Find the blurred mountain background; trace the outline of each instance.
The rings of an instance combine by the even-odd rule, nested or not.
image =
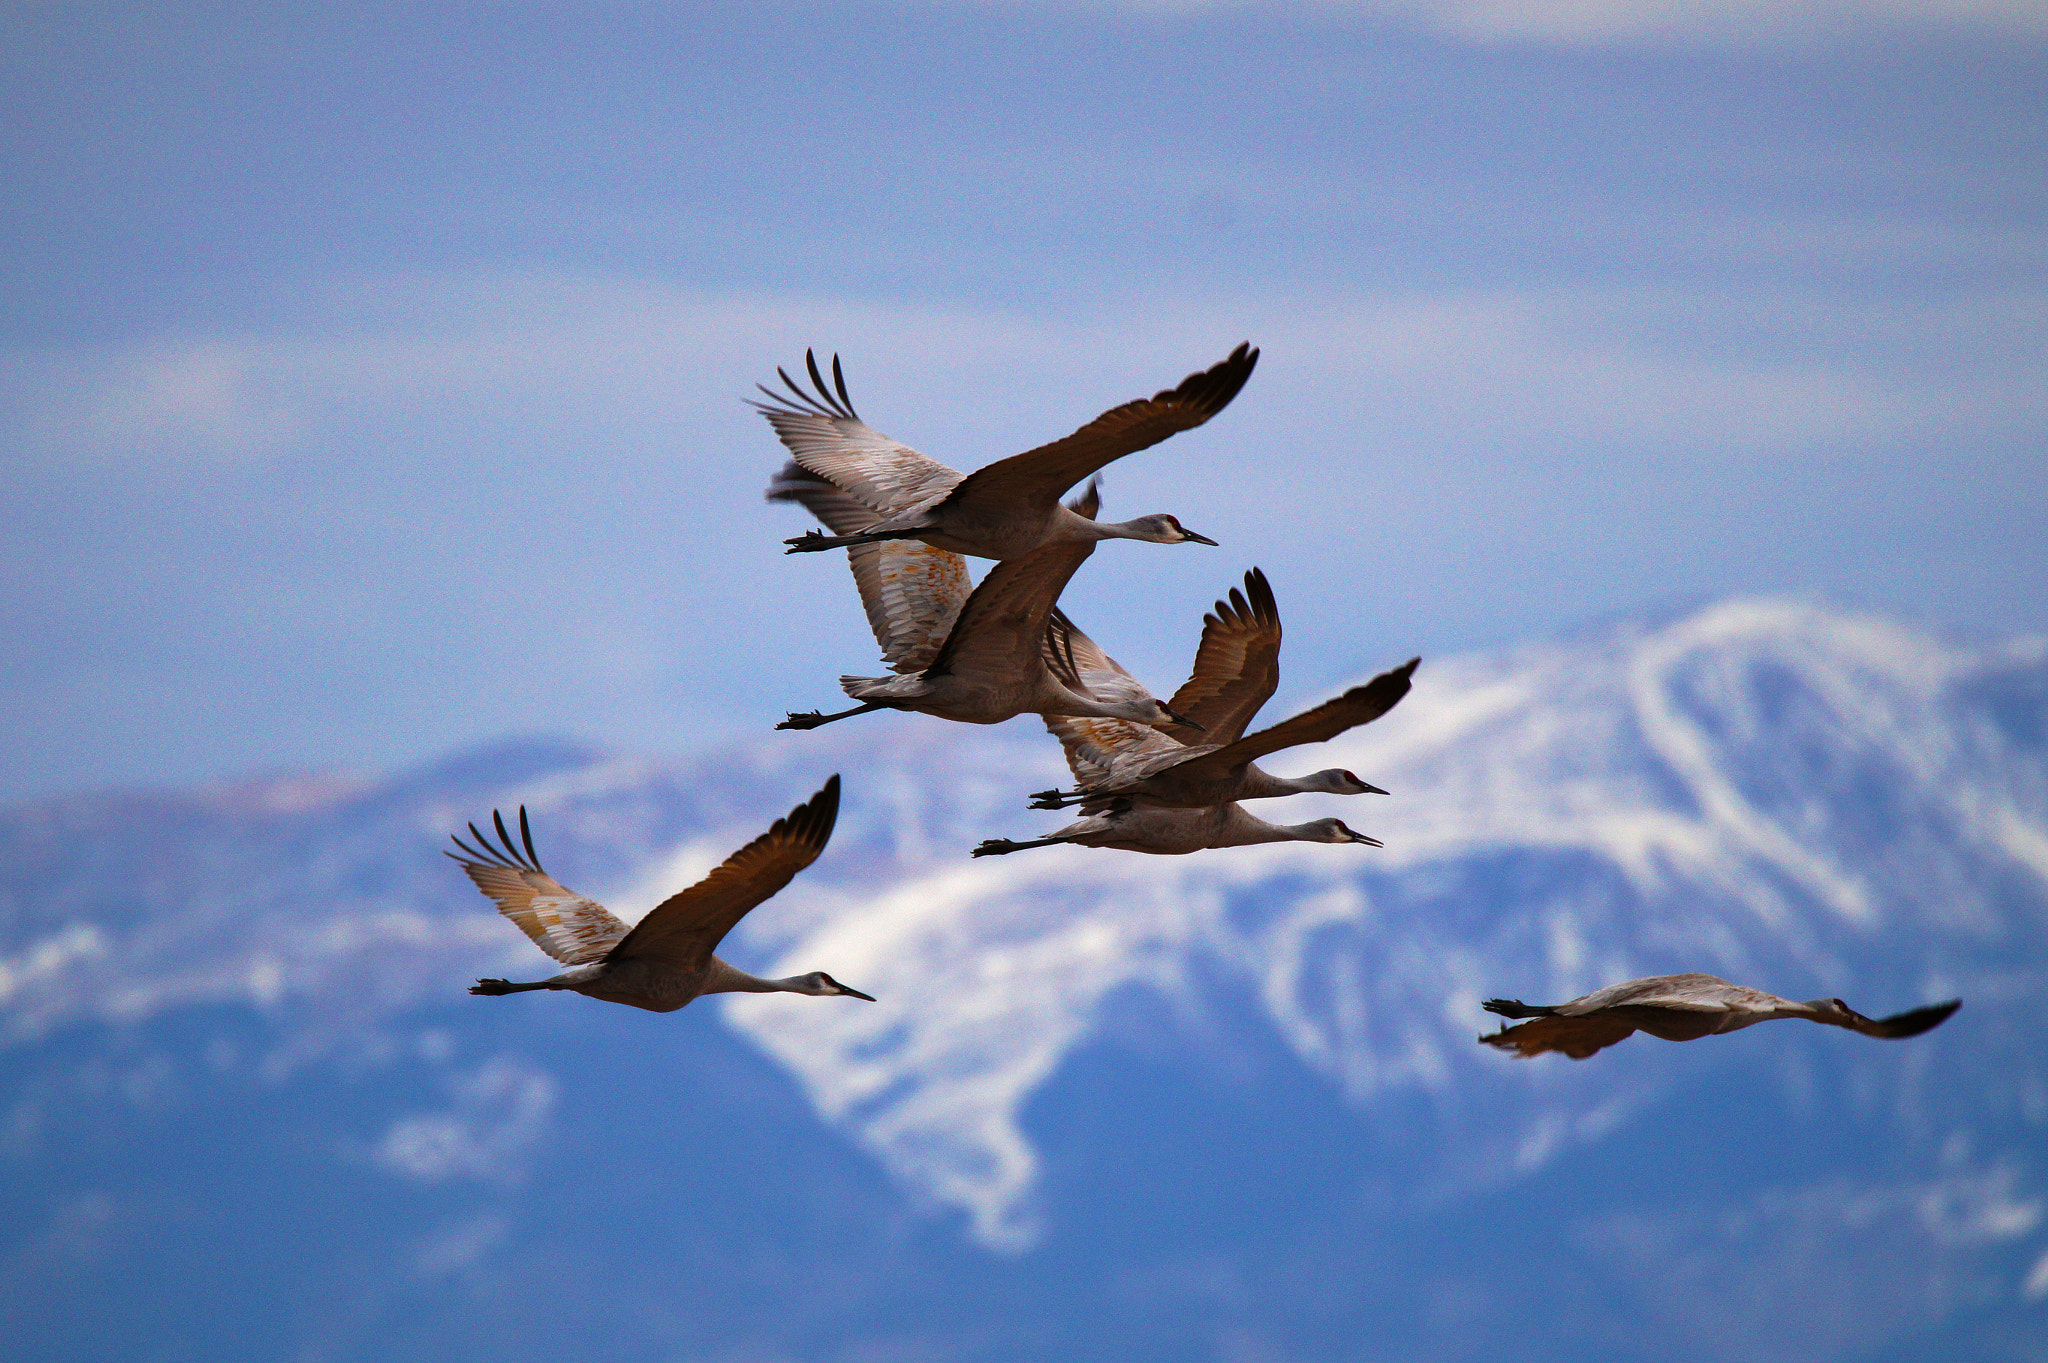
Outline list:
[[[1816,605],[1744,598],[1504,650],[1429,661],[1392,715],[1284,766],[1347,765],[1393,794],[1263,804],[1290,822],[1332,809],[1388,847],[1265,846],[1166,859],[1065,847],[970,861],[974,841],[1055,826],[1023,797],[1060,777],[1056,745],[1024,723],[986,732],[893,715],[661,761],[539,740],[481,748],[385,781],[300,779],[32,802],[0,816],[0,1146],[8,1352],[17,1358],[1200,1359],[1584,1357],[2041,1358],[2048,1303],[2048,1082],[2037,1012],[2048,978],[2048,640],[1975,645]],[[550,966],[438,853],[449,831],[524,802],[553,873],[633,918],[734,848],[839,769],[849,797],[829,853],[727,944],[750,968],[827,969],[881,1002],[749,996],[654,1016],[573,996],[467,997],[474,976],[540,977]],[[1895,1044],[1790,1022],[1679,1046],[1640,1036],[1587,1062],[1516,1060],[1475,1044],[1492,994],[1553,1002],[1626,977],[1690,969],[1880,1014],[1960,995],[1965,1008],[1935,1033]]]

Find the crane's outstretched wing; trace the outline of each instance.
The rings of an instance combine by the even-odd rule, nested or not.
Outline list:
[[[448,852],[485,896],[493,900],[502,914],[523,931],[550,957],[566,965],[580,965],[603,959],[628,933],[628,926],[595,901],[563,887],[543,870],[534,851],[525,808],[520,806],[519,823],[524,852],[511,840],[501,816],[494,810],[493,821],[502,849],[493,847],[489,838],[470,823],[477,847],[451,837],[464,855]]]
[[[1111,409],[1064,438],[988,465],[959,481],[945,501],[956,505],[982,503],[998,509],[1037,503],[1048,507],[1075,483],[1120,458],[1159,443],[1174,434],[1200,426],[1229,404],[1251,375],[1260,353],[1245,342],[1215,366],[1188,376],[1178,387]]]
[[[1273,726],[1180,764],[1179,769],[1191,777],[1225,777],[1232,771],[1267,754],[1310,743],[1326,741],[1350,729],[1375,720],[1393,708],[1410,689],[1412,674],[1420,659],[1409,661],[1334,699]]]
[[[930,675],[955,674],[997,680],[1018,676],[1042,662],[1048,621],[1058,597],[1081,563],[1094,551],[1095,541],[1066,541],[1044,546],[1018,559],[1000,561],[990,569],[962,607],[938,653],[926,669]]]
[[[838,358],[832,360],[834,388],[827,388],[811,351],[805,361],[816,392],[807,394],[784,370],[777,369],[790,394],[782,394],[761,386],[769,401],[750,403],[769,421],[796,464],[858,499],[883,518],[938,496],[962,481],[962,474],[869,427],[857,416],[848,399]],[[769,497],[776,500],[777,485],[771,484]]]
[[[1634,1023],[1611,1014],[1597,1014],[1581,1017],[1548,1016],[1510,1026],[1478,1038],[1481,1043],[1516,1052],[1524,1059],[1550,1051],[1559,1051],[1576,1060],[1582,1060],[1626,1038],[1636,1030]]]
[[[606,959],[613,962],[634,959],[658,960],[688,971],[704,967],[720,942],[748,912],[781,890],[795,875],[815,861],[828,842],[836,820],[840,795],[840,778],[835,773],[812,798],[772,824],[770,829],[731,855],[700,882],[660,903],[612,949]]]
[[[1852,1029],[1866,1035],[1883,1039],[1901,1039],[1922,1034],[1943,1022],[1962,1005],[1959,999],[1907,1011],[1880,1019],[1870,1019],[1854,1014],[1857,1020]]]
[[[1233,588],[1227,601],[1217,601],[1213,612],[1205,616],[1203,633],[1189,679],[1168,702],[1169,708],[1203,726],[1200,732],[1180,726],[1168,726],[1163,732],[1184,743],[1229,744],[1241,737],[1246,726],[1277,688],[1282,630],[1274,597],[1264,573],[1256,567],[1246,574],[1243,593]]]
[[[1172,755],[1186,750],[1153,727],[1115,718],[1044,715],[1047,730],[1059,739],[1078,786],[1088,788],[1118,783],[1119,772],[1134,758],[1159,754],[1161,763],[1171,764]],[[1083,806],[1087,813],[1096,813],[1095,805]]]
[[[891,540],[848,547],[849,563],[864,608],[886,664],[897,673],[921,672],[932,663],[973,588],[964,557],[912,540]],[[799,502],[836,535],[854,535],[869,528],[880,519],[874,508],[791,460],[771,485],[767,500]]]

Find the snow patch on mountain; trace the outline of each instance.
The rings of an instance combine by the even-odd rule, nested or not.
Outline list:
[[[1221,983],[1238,989],[1291,1052],[1366,1115],[1413,1095],[1462,1125],[1452,1177],[1507,1178],[1606,1137],[1669,1087],[1746,1044],[1738,1038],[1648,1056],[1641,1040],[1579,1067],[1514,1061],[1473,1044],[1492,994],[1549,1002],[1638,974],[1702,969],[1798,997],[1839,994],[1872,1013],[1964,994],[1971,1015],[2024,1009],[2048,980],[2048,640],[1966,647],[1879,619],[1795,603],[1736,601],[1656,624],[1624,624],[1581,638],[1423,664],[1412,695],[1379,723],[1271,763],[1283,773],[1341,764],[1395,795],[1265,802],[1259,812],[1287,821],[1335,812],[1388,847],[1279,844],[1164,858],[1066,847],[971,861],[975,841],[1056,824],[1025,809],[1027,792],[1063,781],[1056,744],[1024,723],[994,733],[893,715],[815,735],[774,735],[685,761],[654,762],[535,742],[482,751],[380,785],[299,779],[206,792],[51,801],[0,814],[0,1044],[25,1047],[68,1027],[130,1025],[167,1012],[230,1003],[261,1015],[272,1050],[253,1063],[276,1076],[338,1047],[368,1045],[424,1001],[454,999],[476,975],[536,978],[552,969],[440,856],[448,832],[525,803],[549,870],[632,921],[842,770],[848,799],[830,852],[728,941],[726,955],[777,974],[824,968],[881,1002],[738,996],[723,1015],[798,1079],[816,1110],[932,1203],[960,1211],[983,1244],[1018,1250],[1039,1234],[1042,1166],[1025,1113],[1130,990],[1186,1001]],[[361,1141],[397,1177],[461,1179],[493,1162],[515,1169],[546,1141],[554,1081],[540,1071],[489,1076]],[[1866,1085],[1920,1124],[1946,1031],[1887,1053],[1890,1078]],[[1994,1087],[2027,1123],[2048,1118],[2048,1073],[2008,1026]],[[1831,1054],[1856,1067],[1884,1048],[1843,1034]],[[453,1233],[422,1260],[455,1262],[472,1239]]]
[[[1038,1160],[1019,1122],[1026,1102],[1091,1031],[1107,998],[1124,987],[1181,990],[1199,961],[1245,978],[1293,1051],[1360,1105],[1396,1088],[1442,1092],[1503,1061],[1471,1044],[1483,998],[1498,992],[1559,999],[1635,975],[1702,969],[1781,991],[1846,994],[1875,1010],[1907,1007],[1962,988],[1987,964],[1930,937],[1941,930],[2024,949],[2003,959],[2039,982],[2048,916],[2048,805],[2042,798],[2043,751],[2001,740],[1960,694],[1983,679],[2040,672],[2048,651],[2040,640],[1987,649],[1951,646],[1892,623],[1795,603],[1737,601],[1656,627],[1624,627],[1603,637],[1424,665],[1412,695],[1391,715],[1289,765],[1341,764],[1396,792],[1389,799],[1308,797],[1387,841],[1385,853],[1288,843],[1163,859],[1069,847],[914,868],[873,898],[854,898],[784,951],[776,970],[828,968],[882,998],[869,1009],[814,1009],[770,996],[732,998],[726,1016],[800,1077],[821,1115],[843,1125],[914,1188],[966,1212],[984,1243],[1013,1250],[1033,1242]],[[1596,1101],[1545,1102],[1546,1073],[1531,1065],[1519,1077],[1536,1091],[1504,1157],[1524,1171],[1611,1130],[1643,1092],[1619,1085]],[[1007,834],[1028,815],[997,812],[989,831]]]

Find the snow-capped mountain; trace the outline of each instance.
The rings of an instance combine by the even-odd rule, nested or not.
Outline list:
[[[1294,1357],[1555,1352],[1649,1327],[1709,1358],[1797,1341],[1802,1357],[1871,1356],[1941,1331],[1990,1356],[2026,1357],[2048,1314],[2048,1076],[2030,1007],[2048,984],[2048,641],[1961,646],[1882,620],[1786,602],[1741,602],[1490,655],[1424,662],[1412,695],[1386,719],[1275,766],[1347,766],[1393,795],[1301,798],[1259,812],[1293,821],[1335,811],[1387,847],[1280,844],[1164,858],[1064,847],[971,861],[975,841],[1055,828],[1024,796],[1064,780],[1054,743],[1022,722],[991,733],[896,716],[665,763],[547,744],[512,744],[388,782],[300,779],[201,792],[74,798],[0,815],[0,1034],[10,1055],[11,1255],[41,1276],[9,1293],[45,1346],[84,1356],[86,1334],[37,1292],[147,1257],[165,1234],[274,1252],[292,1237],[253,1212],[206,1240],[183,1211],[220,1148],[288,1124],[298,1154],[269,1170],[268,1208],[314,1169],[359,1186],[337,1253],[375,1281],[358,1311],[412,1321],[399,1339],[303,1311],[275,1339],[308,1356],[447,1355],[461,1291],[538,1339],[513,1284],[532,1255],[581,1254],[575,1290],[632,1321],[602,1356],[664,1357],[661,1298],[696,1302],[690,1357]],[[846,773],[848,804],[827,856],[745,924],[727,954],[781,972],[824,968],[881,1002],[748,996],[658,1019],[563,996],[469,999],[471,977],[537,978],[548,966],[437,854],[449,831],[524,802],[551,871],[631,918],[717,861],[836,770]],[[1873,1015],[1960,995],[1965,1010],[1935,1034],[1894,1044],[1788,1022],[1678,1048],[1642,1036],[1587,1062],[1517,1062],[1476,1044],[1485,996],[1554,1001],[1635,975],[1701,969],[1797,998],[1837,995]],[[644,1207],[647,1172],[600,1190],[593,1142],[664,1147],[680,1166],[745,1147],[762,1158],[740,1182],[663,1167],[693,1191]],[[176,1147],[183,1131],[199,1153],[110,1192],[136,1141]],[[1503,1260],[1506,1231],[1544,1236],[1538,1265]],[[631,1234],[574,1218],[640,1206]],[[852,1207],[870,1218],[852,1264],[840,1221]],[[1071,1339],[1026,1322],[1048,1311],[1074,1323]]]

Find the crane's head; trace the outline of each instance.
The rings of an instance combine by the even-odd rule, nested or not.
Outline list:
[[[1348,770],[1340,769],[1327,769],[1311,775],[1308,780],[1317,784],[1312,788],[1327,793],[1350,795],[1369,793],[1388,794],[1383,789],[1364,781]]]
[[[1215,547],[1218,542],[1185,528],[1174,516],[1167,514],[1157,514],[1139,517],[1122,523],[1117,528],[1123,532],[1122,537],[1169,544],[1191,542]]]
[[[1300,831],[1305,835],[1301,840],[1331,843],[1355,843],[1378,847],[1385,845],[1375,839],[1352,830],[1337,818],[1327,818],[1300,825]]]
[[[1173,710],[1165,704],[1156,700],[1150,701],[1149,710],[1142,702],[1139,707],[1147,711],[1141,719],[1143,723],[1154,726],[1178,725],[1198,731],[1204,731],[1205,727],[1191,718]]]
[[[786,982],[791,987],[791,991],[813,996],[849,996],[872,1002],[876,1000],[871,996],[841,984],[825,972],[815,971],[792,979]]]

